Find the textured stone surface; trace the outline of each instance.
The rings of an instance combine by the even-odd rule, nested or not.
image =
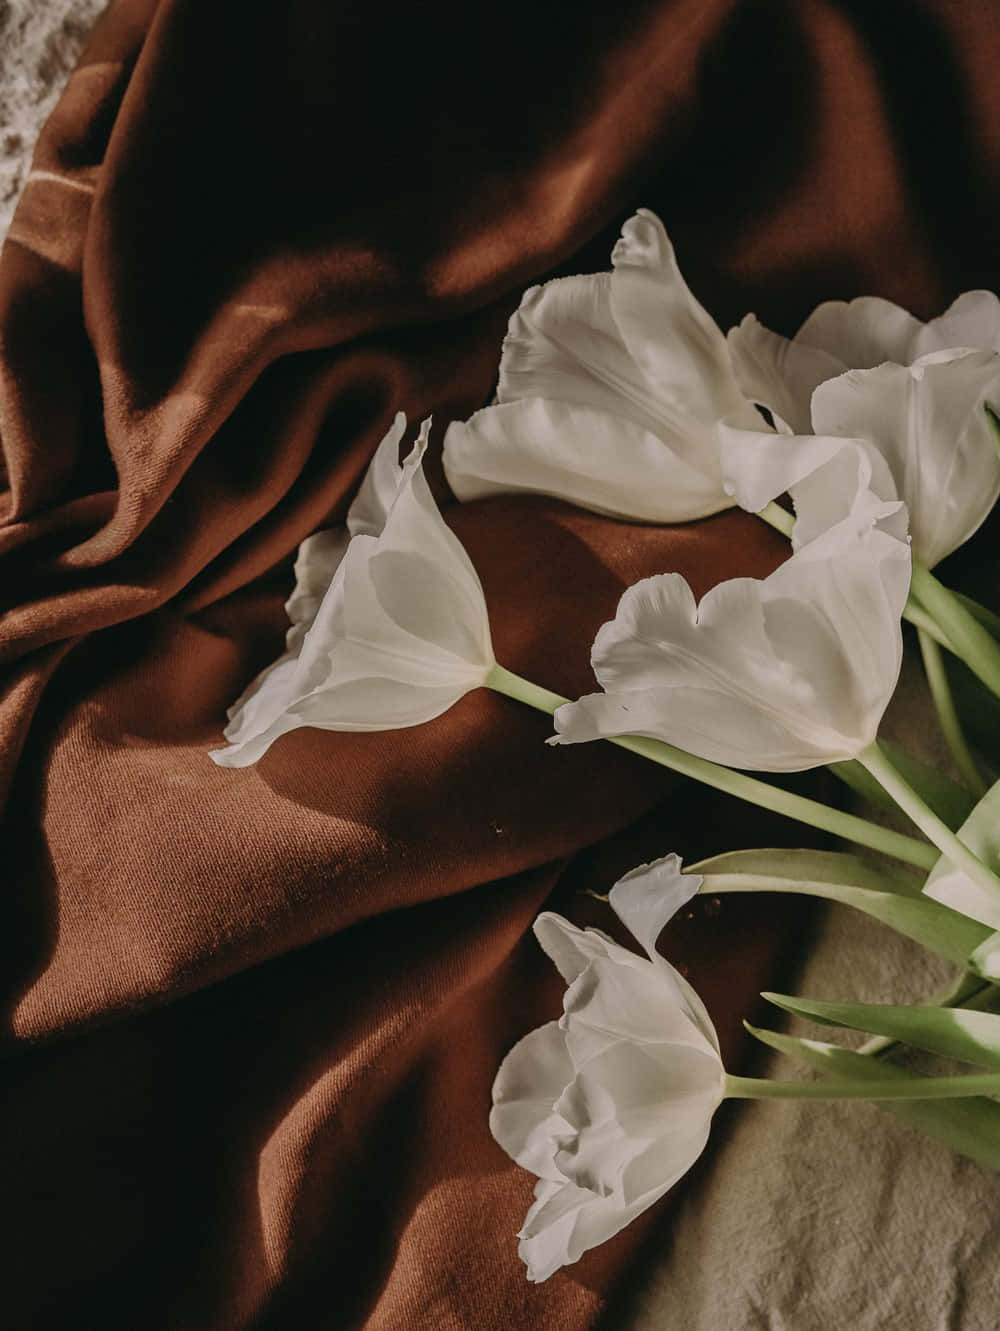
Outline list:
[[[94,23],[106,4],[106,0],[0,0],[0,237],[6,230],[29,165],[35,140],[85,42]]]

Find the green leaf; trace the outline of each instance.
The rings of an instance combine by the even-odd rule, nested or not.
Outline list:
[[[767,992],[762,996],[782,1009],[822,1024],[838,1026],[882,1036],[934,1053],[983,1066],[1000,1068],[1000,1015],[986,1012],[921,1005],[909,1006],[820,1001]]]
[[[970,1097],[946,1101],[876,1101],[879,1108],[984,1167],[1000,1172],[1000,1103],[985,1097]],[[830,1044],[783,1035],[747,1025],[747,1029],[763,1043],[837,1080],[857,1079],[904,1079],[911,1075],[892,1065]]]
[[[955,830],[974,808],[975,798],[965,787],[958,784],[936,769],[911,756],[895,744],[880,740],[880,744],[896,768],[908,783],[951,830]],[[879,807],[898,813],[898,807],[892,798],[858,761],[853,760],[830,765],[830,770],[860,796]]]
[[[923,889],[926,896],[987,925],[993,930],[1000,929],[1000,908],[995,897],[942,856],[929,874]],[[1000,782],[996,782],[983,797],[957,831],[958,838],[993,871],[1000,869]]]
[[[785,848],[755,848],[741,851],[726,852],[703,860],[684,869],[685,873],[740,875],[744,874],[783,880],[847,885],[859,888],[890,892],[900,895],[920,898],[925,877],[920,872],[901,864],[875,863],[859,855],[847,852]]]
[[[733,852],[708,859],[684,870],[704,876],[700,892],[704,895],[758,891],[798,893],[846,904],[886,924],[930,950],[964,966],[968,957],[989,935],[989,929],[920,895],[919,878],[902,869],[882,870],[853,855],[819,851],[770,849]]]

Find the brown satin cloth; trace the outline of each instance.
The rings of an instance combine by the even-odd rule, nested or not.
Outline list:
[[[556,273],[604,269],[618,225],[635,205],[661,211],[692,285],[724,325],[751,309],[788,332],[818,300],[875,291],[931,316],[962,288],[997,285],[998,6],[680,0],[556,12],[520,0],[483,14],[468,5],[120,0],[112,5],[44,132],[0,262],[0,431],[6,475],[0,502],[0,789],[3,793],[4,1092],[1,1098],[4,1324],[16,1328],[575,1330],[595,1325],[644,1227],[640,1225],[538,1288],[527,1285],[514,1246],[533,1183],[492,1144],[486,1121],[495,1066],[514,1040],[558,1011],[560,987],[526,931],[545,900],[608,927],[575,893],[671,848],[688,857],[779,835],[607,746],[546,749],[546,720],[484,690],[416,730],[356,736],[301,730],[281,740],[255,769],[224,772],[209,762],[228,704],[281,647],[292,553],[306,534],[343,516],[369,456],[397,409],[446,422],[490,397],[505,320],[527,284]],[[565,694],[589,689],[588,643],[628,582],[676,568],[701,592],[728,575],[766,575],[784,548],[764,525],[735,512],[673,531],[631,527],[543,500],[507,499],[450,510],[484,582],[500,661]],[[796,928],[797,913],[762,900],[697,911],[669,929],[664,946],[706,996],[731,1059],[743,1057],[738,1025]]]

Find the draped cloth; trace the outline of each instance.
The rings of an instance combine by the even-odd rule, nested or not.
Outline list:
[[[514,1240],[533,1182],[506,1159],[487,1133],[490,1080],[510,1044],[558,1011],[558,990],[527,931],[544,901],[584,918],[580,895],[655,853],[697,855],[779,835],[608,746],[545,747],[546,720],[482,689],[427,726],[369,736],[297,730],[246,771],[213,766],[227,705],[281,648],[293,552],[308,533],[342,519],[369,457],[397,410],[446,423],[490,398],[505,322],[527,285],[555,274],[604,268],[620,222],[640,204],[663,215],[691,285],[724,326],[750,309],[787,332],[821,299],[877,292],[929,317],[966,287],[995,286],[1000,22],[996,4],[639,0],[560,13],[517,0],[489,17],[464,4],[114,0],[46,126],[0,259],[0,798],[3,802],[3,1154],[5,1317],[15,1327],[483,1329],[596,1326],[644,1231],[641,1224],[537,1288],[526,1283]],[[635,527],[532,497],[448,507],[484,583],[500,662],[571,697],[589,689],[588,644],[626,585],[654,571],[679,570],[699,594],[728,575],[765,576],[785,552],[774,532],[739,512],[676,528]],[[707,999],[732,1067],[743,1055],[738,1021],[773,974],[800,920],[795,910],[751,901],[677,921],[663,945]]]

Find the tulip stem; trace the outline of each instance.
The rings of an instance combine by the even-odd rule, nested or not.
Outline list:
[[[775,502],[771,501],[756,515],[790,539],[795,522],[795,516]]]
[[[1000,645],[989,631],[957,596],[947,588],[923,565],[914,560],[912,568],[911,595],[936,623],[951,645],[951,649],[996,696],[1000,696]]]
[[[922,800],[892,764],[876,741],[858,755],[858,760],[894,799],[897,804],[954,866],[962,871],[1000,903],[1000,880],[993,873]]]
[[[980,800],[985,794],[988,788],[979,771],[962,729],[943,662],[939,645],[923,629],[917,629],[917,635],[929,688],[938,716],[941,731],[951,753],[956,766],[971,792]]]
[[[916,1077],[890,1081],[854,1079],[837,1082],[798,1082],[739,1077],[726,1074],[724,1098],[761,1099],[850,1099],[877,1100],[962,1098],[980,1095],[1000,1095],[1000,1073],[985,1073],[932,1078]]]
[[[930,869],[938,859],[938,852],[930,845],[858,817],[685,752],[664,742],[644,737],[624,736],[609,738],[609,742],[683,775],[748,802],[865,846],[926,870]],[[486,681],[487,687],[549,714],[569,700],[496,665]]]

